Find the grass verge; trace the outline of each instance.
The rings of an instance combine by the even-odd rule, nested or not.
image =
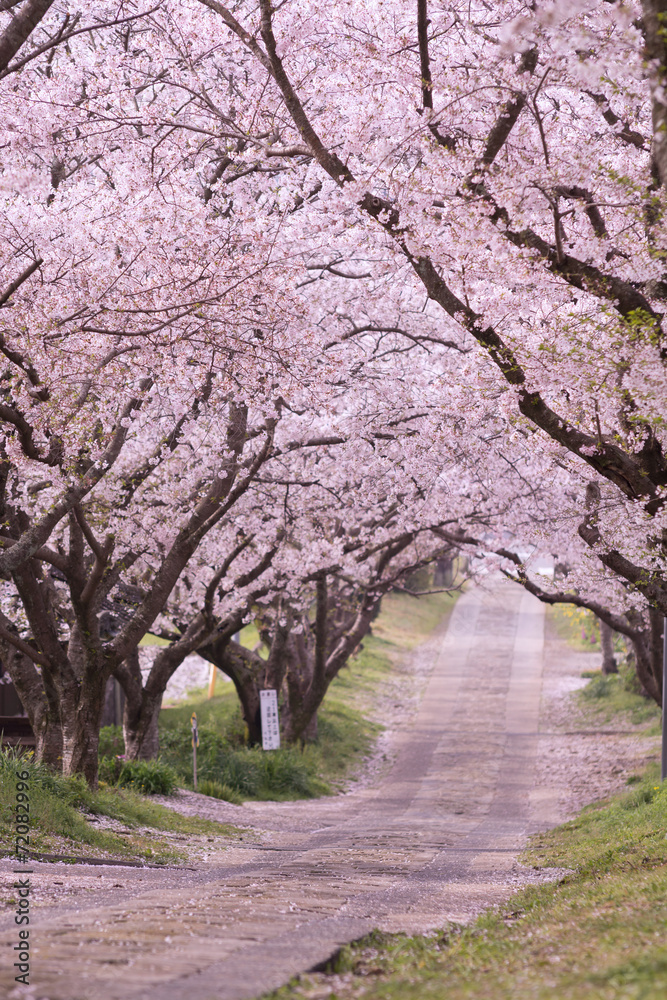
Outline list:
[[[405,594],[392,594],[384,598],[381,612],[358,654],[332,683],[318,717],[318,739],[303,749],[286,747],[269,753],[245,746],[245,729],[236,695],[230,685],[220,694],[209,700],[204,691],[192,694],[182,705],[163,709],[160,720],[161,758],[174,769],[183,785],[192,788],[192,758],[190,718],[193,711],[197,712],[200,741],[197,757],[198,777],[202,790],[231,801],[305,798],[330,793],[338,789],[369,752],[381,727],[368,718],[373,700],[403,654],[418,644],[444,619],[457,599],[447,594],[428,595],[417,599]]]
[[[607,724],[613,720],[618,723],[639,726],[653,723],[650,729],[646,730],[646,736],[658,731],[661,715],[660,709],[655,702],[636,693],[633,689],[634,674],[626,674],[623,666],[619,674],[604,676],[600,671],[588,672],[584,675],[590,678],[589,683],[578,692],[578,704],[588,718],[597,725]]]
[[[10,749],[0,753],[0,850],[11,853],[14,849],[14,816],[16,805],[16,771],[27,772],[30,824],[30,850],[37,853],[52,853],[146,861],[159,864],[173,863],[185,858],[188,852],[178,841],[192,843],[202,839],[236,837],[239,833],[234,827],[183,816],[132,790],[100,785],[99,791],[91,792],[82,776],[64,777],[35,762],[31,753],[19,756]]]

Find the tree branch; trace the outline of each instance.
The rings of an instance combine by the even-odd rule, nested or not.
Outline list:
[[[420,58],[422,101],[423,109],[433,109],[432,82],[428,44],[428,27],[430,23],[427,12],[427,0],[417,0],[417,28]]]
[[[271,73],[282,93],[286,105],[301,135],[312,151],[314,155],[332,177],[340,184],[352,180],[352,174],[337,155],[328,151],[311,125],[303,107],[294,90],[277,53],[277,46],[272,24],[272,11],[271,0],[260,0],[261,20],[261,32],[270,64]]]
[[[504,105],[500,115],[489,133],[480,162],[481,166],[486,169],[492,164],[507,140],[517,120],[527,101],[527,95],[520,91]],[[538,55],[537,49],[531,48],[522,54],[518,69],[519,74],[533,73],[537,65]]]
[[[26,41],[44,17],[55,0],[26,0],[21,9],[12,19],[0,37],[0,73],[4,73],[10,61]]]
[[[73,26],[80,20],[80,15],[76,15],[70,30],[65,32],[62,28],[55,37],[32,51],[24,58],[10,65],[3,67],[0,62],[0,80],[18,70],[45,52],[67,42],[72,38],[78,35],[130,22],[148,16],[158,10],[162,4],[162,0],[157,4],[148,10],[123,18],[116,19],[106,22],[102,22],[90,25],[77,29]]]
[[[271,63],[265,52],[261,48],[254,37],[250,35],[236,19],[229,10],[216,0],[198,0],[204,5],[219,14],[225,23],[237,36],[256,57],[265,68],[273,75]]]
[[[43,667],[49,667],[49,660],[11,631],[2,624],[0,624],[0,638],[9,643],[36,664]]]

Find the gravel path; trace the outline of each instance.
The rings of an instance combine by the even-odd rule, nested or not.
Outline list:
[[[471,919],[483,908],[502,901],[525,882],[557,877],[558,871],[539,872],[519,866],[515,859],[530,832],[553,825],[584,803],[617,787],[655,750],[651,743],[633,731],[614,736],[565,735],[586,725],[572,713],[570,693],[592,654],[572,654],[544,633],[544,606],[510,583],[494,583],[488,591],[472,590],[459,599],[444,637],[426,644],[411,657],[416,677],[426,677],[425,663],[434,664],[418,709],[396,723],[385,747],[389,764],[376,757],[372,779],[344,795],[307,802],[229,804],[187,792],[165,802],[176,809],[248,828],[242,841],[223,850],[213,841],[208,857],[199,844],[196,870],[71,869],[67,866],[34,864],[34,888],[62,881],[58,905],[35,906],[32,928],[34,990],[13,989],[11,973],[0,974],[1,995],[49,1000],[241,1000],[255,996],[326,960],[339,946],[376,928],[417,932]],[[0,922],[0,947],[15,944],[10,917]]]

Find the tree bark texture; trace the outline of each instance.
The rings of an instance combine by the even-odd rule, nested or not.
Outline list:
[[[4,666],[12,681],[30,722],[36,741],[35,755],[37,760],[48,765],[56,770],[62,770],[63,743],[60,713],[57,695],[47,677],[39,674],[33,662],[10,644],[0,642],[0,655]]]
[[[602,652],[602,673],[606,675],[618,673],[613,646],[613,631],[609,625],[601,620],[599,620]]]
[[[21,5],[19,12],[12,19],[0,37],[0,72],[4,72],[13,58],[32,33],[53,4],[54,0],[29,0]]]

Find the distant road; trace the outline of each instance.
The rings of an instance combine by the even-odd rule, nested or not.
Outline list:
[[[55,1000],[234,1000],[258,996],[330,957],[339,946],[374,929],[415,932],[468,918],[484,906],[507,897],[520,881],[513,864],[531,826],[530,796],[534,786],[544,641],[544,606],[516,586],[499,581],[490,592],[477,589],[464,594],[456,604],[444,639],[434,649],[435,664],[414,723],[400,736],[396,763],[379,787],[336,798],[308,802],[254,804],[242,813],[265,833],[221,855],[224,862],[192,871],[141,870],[141,891],[116,893],[119,868],[96,868],[100,891],[85,903],[36,911],[31,927],[33,996]],[[6,957],[15,943],[8,918],[2,918],[0,940]],[[0,996],[9,996],[14,983],[9,960],[0,972]]]

